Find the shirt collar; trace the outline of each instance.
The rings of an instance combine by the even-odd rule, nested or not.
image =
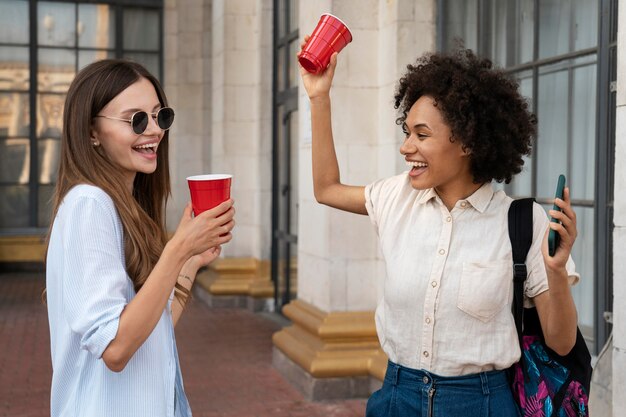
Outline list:
[[[485,211],[493,196],[494,192],[491,182],[487,182],[466,199],[475,209],[482,213]]]
[[[493,186],[489,181],[483,185],[465,200],[481,213],[485,211],[494,194]],[[417,202],[420,204],[424,204],[433,199],[440,200],[439,197],[433,187],[424,192]]]

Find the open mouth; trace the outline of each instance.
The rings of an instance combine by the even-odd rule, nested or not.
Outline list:
[[[428,164],[424,162],[418,161],[406,161],[407,167],[408,165],[411,169],[409,175],[413,176],[417,176],[423,172],[428,168]]]
[[[145,154],[155,154],[158,146],[158,143],[152,143],[150,144],[146,144],[132,147],[132,149],[140,153]]]

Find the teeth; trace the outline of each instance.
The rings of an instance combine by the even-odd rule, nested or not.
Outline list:
[[[151,143],[153,144],[148,144],[136,146],[133,148],[156,148],[158,144],[156,143]]]
[[[427,163],[415,161],[406,161],[407,166],[412,167],[427,167],[428,165]]]

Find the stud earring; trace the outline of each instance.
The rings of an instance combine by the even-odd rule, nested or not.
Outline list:
[[[100,145],[99,141],[93,141],[92,144],[93,147],[98,147]]]

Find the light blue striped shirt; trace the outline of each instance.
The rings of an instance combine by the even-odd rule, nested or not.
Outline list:
[[[51,413],[53,417],[78,416],[101,417],[190,417],[191,412],[184,392],[170,309],[171,300],[151,334],[130,360],[122,372],[116,373],[108,369],[101,357],[108,344],[116,337],[121,312],[136,294],[132,282],[126,273],[122,224],[111,198],[100,188],[80,184],[69,191],[57,213],[50,238],[46,267],[47,302],[50,328],[52,364]]]

